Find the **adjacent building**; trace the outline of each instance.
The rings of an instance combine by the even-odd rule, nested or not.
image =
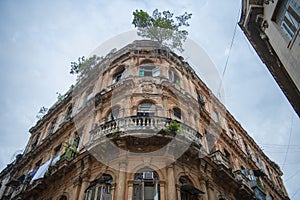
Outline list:
[[[255,142],[201,80],[187,62],[169,49],[151,41],[141,40],[132,43],[119,50],[108,55],[95,66],[50,109],[47,114],[30,129],[31,136],[23,154],[17,156],[15,161],[7,166],[0,174],[0,199],[53,200],[180,200],[288,200],[289,198],[281,178],[282,172],[278,166],[266,156]]]
[[[299,116],[300,116],[300,37],[299,33],[300,27],[300,0],[242,0],[242,15],[239,24],[248,39],[284,93]]]

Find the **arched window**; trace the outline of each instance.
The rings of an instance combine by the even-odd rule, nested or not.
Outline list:
[[[119,118],[120,110],[120,108],[118,107],[114,107],[109,113],[107,117],[108,121],[114,120],[118,118]]]
[[[204,95],[203,95],[198,91],[196,91],[197,95],[197,99],[199,104],[202,106],[204,106],[205,102],[206,104],[206,99]]]
[[[67,110],[65,117],[65,120],[67,120],[71,119],[72,115],[72,109],[73,111],[72,106],[73,105],[70,105]]]
[[[231,128],[229,128],[229,132],[232,139],[236,144],[238,140],[238,139],[233,129]]]
[[[151,170],[143,170],[140,172],[135,174],[135,177],[133,191],[133,200],[142,200],[140,199],[147,200],[159,200],[160,198],[159,179],[157,174]]]
[[[194,186],[191,182],[187,177],[181,176],[183,177],[180,177],[179,181],[181,185],[181,191],[180,189],[181,195],[181,200],[197,200],[199,194],[203,194],[203,192],[196,188]]]
[[[90,186],[87,188],[86,193],[86,200],[108,200],[112,199],[111,189],[112,181],[112,177],[109,175],[108,174],[104,174],[98,179],[90,183]]]
[[[55,118],[51,123],[50,127],[48,131],[48,135],[53,134],[55,130],[57,118]]]
[[[209,152],[211,153],[215,151],[215,147],[216,137],[215,135],[209,132],[205,131],[205,137],[207,145],[208,151]]]
[[[180,78],[178,74],[176,73],[174,69],[169,69],[169,79],[174,83],[178,84],[179,86],[180,82]]]
[[[85,96],[85,98],[83,102],[83,105],[91,99],[93,98],[93,87],[91,87],[86,91]]]
[[[39,141],[40,135],[42,134],[38,133],[35,137],[34,141],[31,146],[31,148],[32,148],[36,147]]]
[[[143,102],[145,103],[141,103],[138,107],[137,116],[153,116],[155,115],[155,111],[154,104],[153,104],[149,102]]]
[[[173,113],[174,117],[179,118],[177,119],[181,119],[182,118],[181,111],[179,108],[173,108]]]
[[[225,149],[224,148],[224,152],[225,158],[226,158],[228,162],[230,162],[230,158],[231,156],[229,152]]]
[[[214,121],[219,124],[220,122],[219,115],[217,111],[213,110],[213,116],[212,116]]]
[[[146,61],[142,63],[139,67],[140,67],[139,72],[139,76],[150,76],[155,77],[160,75],[160,68],[153,63],[153,62],[150,61]]]
[[[124,74],[125,70],[125,68],[123,65],[121,68],[117,69],[115,73],[113,75],[112,80],[112,84],[119,82],[124,76],[125,72]]]

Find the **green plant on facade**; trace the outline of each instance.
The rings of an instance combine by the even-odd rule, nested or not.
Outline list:
[[[151,16],[146,12],[142,10],[137,10],[133,12],[133,19],[132,23],[138,30],[138,35],[142,37],[147,38],[151,40],[156,41],[161,45],[167,46],[171,49],[175,49],[183,53],[183,46],[182,48],[183,42],[187,39],[188,31],[180,28],[184,27],[188,27],[189,25],[188,21],[191,17],[193,15],[186,12],[182,15],[177,16],[173,16],[174,14],[169,11],[158,12],[158,9],[155,9]]]
[[[164,136],[166,135],[170,135],[174,136],[179,133],[180,129],[180,124],[175,121],[173,121],[165,128],[160,130],[158,134],[160,134]]]
[[[78,75],[77,76],[77,81],[82,80],[80,79],[86,78],[89,72],[97,65],[103,60],[103,57],[99,57],[95,55],[93,55],[93,56],[87,59],[83,56],[78,58],[78,62],[71,62],[71,67],[70,74]]]
[[[265,189],[260,179],[257,179],[256,181],[257,185],[261,190],[265,192]]]
[[[47,114],[47,113],[49,109],[43,106],[42,106],[39,111],[37,115],[36,114],[36,118],[40,120],[42,118],[43,118],[44,115]]]
[[[77,149],[78,145],[78,143],[74,141],[72,144],[71,144],[67,142],[64,143],[65,151],[62,155],[61,157],[62,161],[64,159],[69,160],[75,158],[76,155],[80,153],[79,152]]]

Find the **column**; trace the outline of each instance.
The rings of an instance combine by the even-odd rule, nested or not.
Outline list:
[[[89,178],[88,176],[84,176],[82,179],[82,181],[80,191],[78,200],[83,200],[85,199],[85,195],[86,195],[85,191],[88,186],[89,182]]]
[[[205,193],[202,195],[203,200],[208,200],[208,195],[206,187],[206,183],[205,180],[200,180],[200,190]]]
[[[182,185],[176,184],[177,198],[180,200],[181,200],[181,186]]]
[[[208,191],[207,192],[208,196],[208,200],[216,200],[216,197],[212,181],[208,180],[207,183],[207,189]]]
[[[133,182],[129,182],[128,187],[128,200],[132,200],[133,188]]]
[[[72,199],[79,199],[80,192],[81,188],[82,180],[80,176],[76,174],[76,178],[77,177],[74,181],[73,183],[74,185],[74,193],[72,195]]]
[[[167,170],[168,170],[168,176],[167,180],[168,188],[168,198],[166,199],[175,200],[177,199],[176,194],[175,182],[174,175],[174,166],[172,165],[170,165]]]
[[[125,199],[125,165],[127,164],[123,163],[120,163],[120,168],[118,181],[117,186],[117,198],[115,199],[120,200]]]
[[[159,182],[160,186],[160,200],[165,200],[165,183],[161,181]]]
[[[162,109],[164,109],[160,112],[162,112],[161,115],[162,116],[166,117],[170,117],[168,111],[168,97],[164,95],[163,94],[162,101]]]
[[[112,196],[111,200],[114,200],[115,194],[115,189],[116,183],[113,183],[111,187],[111,198]]]

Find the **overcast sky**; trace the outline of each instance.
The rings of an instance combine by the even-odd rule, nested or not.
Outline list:
[[[13,160],[14,153],[23,150],[29,137],[28,129],[35,124],[37,112],[41,106],[50,107],[56,100],[57,92],[64,93],[75,80],[69,73],[71,61],[75,61],[80,56],[88,56],[97,47],[106,40],[119,34],[133,29],[132,20],[132,12],[136,9],[142,9],[150,12],[156,8],[163,10],[169,10],[178,15],[185,11],[193,13],[189,29],[189,38],[202,47],[210,57],[221,75],[229,50],[230,43],[240,11],[241,4],[239,0],[195,0],[188,3],[182,0],[150,1],[135,0],[83,1],[68,0],[55,1],[29,0],[25,1],[3,0],[0,3],[0,64],[1,68],[0,79],[1,94],[0,101],[1,110],[0,117],[0,170]],[[234,117],[255,140],[268,156],[283,168],[285,184],[291,199],[300,199],[300,188],[298,179],[300,178],[300,121],[282,92],[241,31],[238,26],[223,83],[225,98],[225,105]],[[287,155],[286,153],[290,137],[290,145]]]

